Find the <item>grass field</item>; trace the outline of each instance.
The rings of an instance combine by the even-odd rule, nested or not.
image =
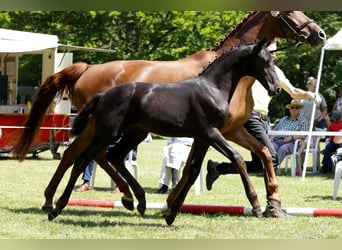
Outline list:
[[[121,208],[109,209],[111,208],[77,207],[67,206],[59,216],[53,221],[48,221],[47,216],[40,208],[44,201],[43,193],[59,161],[53,160],[49,152],[40,153],[39,159],[32,159],[28,158],[22,163],[2,157],[0,161],[0,180],[1,185],[0,208],[0,239],[7,239],[342,239],[342,218],[326,217],[294,216],[290,218],[282,219],[267,218],[258,219],[251,216],[230,216],[225,214],[207,215],[178,214],[172,226],[168,226],[162,217],[162,212],[155,209],[147,209],[143,218],[136,210],[132,212]],[[282,197],[283,207],[342,208],[341,198],[342,189],[336,202],[332,200],[333,182],[333,175],[308,175],[303,183],[299,177],[292,178],[289,173],[282,171],[282,175],[278,177]],[[142,143],[138,148],[139,181],[146,191],[147,202],[153,202],[164,203],[167,196],[154,194],[158,186],[162,146],[166,145],[166,139],[155,139],[150,143]],[[249,206],[239,175],[227,175],[221,177],[215,184],[212,191],[203,190],[200,195],[196,195],[193,187],[185,200],[186,204],[228,205],[243,206]],[[72,192],[72,199],[92,199],[120,201],[121,195],[111,195],[110,181],[102,169],[97,170],[94,190],[82,193]],[[264,183],[262,177],[252,174],[251,179],[257,191],[262,207],[266,204]],[[206,157],[205,162],[210,158],[220,161],[224,158],[211,148]],[[68,170],[57,192],[56,199],[60,195],[66,184],[70,172]],[[245,159],[249,159],[249,152],[239,148]],[[82,182],[80,177],[77,186]]]

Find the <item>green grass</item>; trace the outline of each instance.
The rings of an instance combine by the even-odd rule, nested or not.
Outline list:
[[[2,158],[0,162],[0,181],[1,185],[0,208],[0,238],[15,239],[162,239],[311,239],[340,239],[342,235],[342,218],[326,217],[295,216],[285,219],[264,218],[258,219],[251,216],[231,216],[224,214],[206,215],[178,214],[172,226],[168,226],[162,217],[162,212],[155,209],[147,209],[144,218],[135,210],[132,212],[119,207],[114,209],[87,207],[77,207],[67,206],[59,216],[53,221],[48,221],[47,216],[40,208],[44,201],[43,193],[59,161],[53,160],[49,152],[40,153],[39,159],[27,159],[21,163],[10,159]],[[278,177],[282,197],[283,207],[341,208],[341,189],[337,201],[332,201],[333,175],[308,175],[303,183],[299,177],[293,178],[282,169],[282,175]],[[142,143],[138,148],[139,181],[146,191],[147,202],[153,202],[164,203],[167,196],[154,194],[158,186],[161,158],[162,146],[166,145],[166,139],[154,139],[152,143]],[[203,190],[199,196],[196,195],[193,187],[185,200],[186,204],[226,205],[249,206],[239,175],[227,175],[221,177],[215,184],[212,191]],[[120,201],[121,195],[111,195],[110,179],[99,167],[96,174],[95,189],[89,192],[81,193],[73,192],[71,198],[76,199],[92,199]],[[262,206],[266,205],[265,191],[263,178],[252,174],[251,179],[257,191]],[[205,162],[210,158],[219,161],[225,159],[211,148],[206,157]],[[69,169],[57,191],[56,198],[62,193],[70,173]],[[249,159],[249,152],[236,146],[246,159]],[[79,178],[77,186],[83,181]]]

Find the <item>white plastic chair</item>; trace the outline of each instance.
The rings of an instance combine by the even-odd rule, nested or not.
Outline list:
[[[338,190],[340,182],[342,175],[342,161],[338,161],[335,166],[334,184],[333,196],[333,200],[337,200],[336,199],[338,193]],[[342,148],[338,148],[336,154],[342,154]]]
[[[312,145],[309,150],[309,154],[310,152],[312,156],[312,160],[313,166],[312,164],[313,173],[315,173],[319,170],[320,160],[320,151],[319,144],[321,139],[326,137],[324,136],[321,136],[312,138],[316,140],[311,144]],[[295,141],[293,152],[289,155],[286,156],[285,161],[285,172],[287,172],[288,164],[288,160],[290,160],[291,168],[291,177],[296,176],[296,172],[297,164],[296,157],[299,148],[299,144],[302,140],[299,139]],[[303,151],[306,152],[306,150]]]

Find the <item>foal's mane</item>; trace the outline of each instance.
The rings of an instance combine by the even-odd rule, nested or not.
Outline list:
[[[231,48],[225,51],[219,56],[215,57],[215,60],[209,63],[203,70],[203,71],[198,74],[198,76],[200,76],[204,74],[208,71],[213,69],[214,68],[214,64],[218,63],[220,60],[224,60],[223,59],[227,54],[231,54],[232,53],[238,49],[242,47],[246,47],[251,45],[253,44],[250,44],[246,45],[240,45],[235,47],[231,47]]]
[[[230,30],[226,32],[225,36],[217,43],[212,47],[208,48],[207,51],[215,51],[219,49],[229,37],[235,34],[241,27],[241,26],[245,24],[246,20],[257,13],[257,11],[253,11],[255,12],[251,12],[243,19],[244,20],[237,25],[238,26],[233,26]]]

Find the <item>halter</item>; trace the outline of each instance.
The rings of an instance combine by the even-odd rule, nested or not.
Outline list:
[[[298,26],[294,27],[292,27],[286,19],[281,15],[279,11],[271,11],[271,15],[280,19],[295,35],[295,40],[300,43],[304,42],[308,37],[308,36],[301,34],[297,31],[300,31],[310,24],[310,23],[314,23],[316,22],[312,19],[310,19],[306,21],[302,24]]]

